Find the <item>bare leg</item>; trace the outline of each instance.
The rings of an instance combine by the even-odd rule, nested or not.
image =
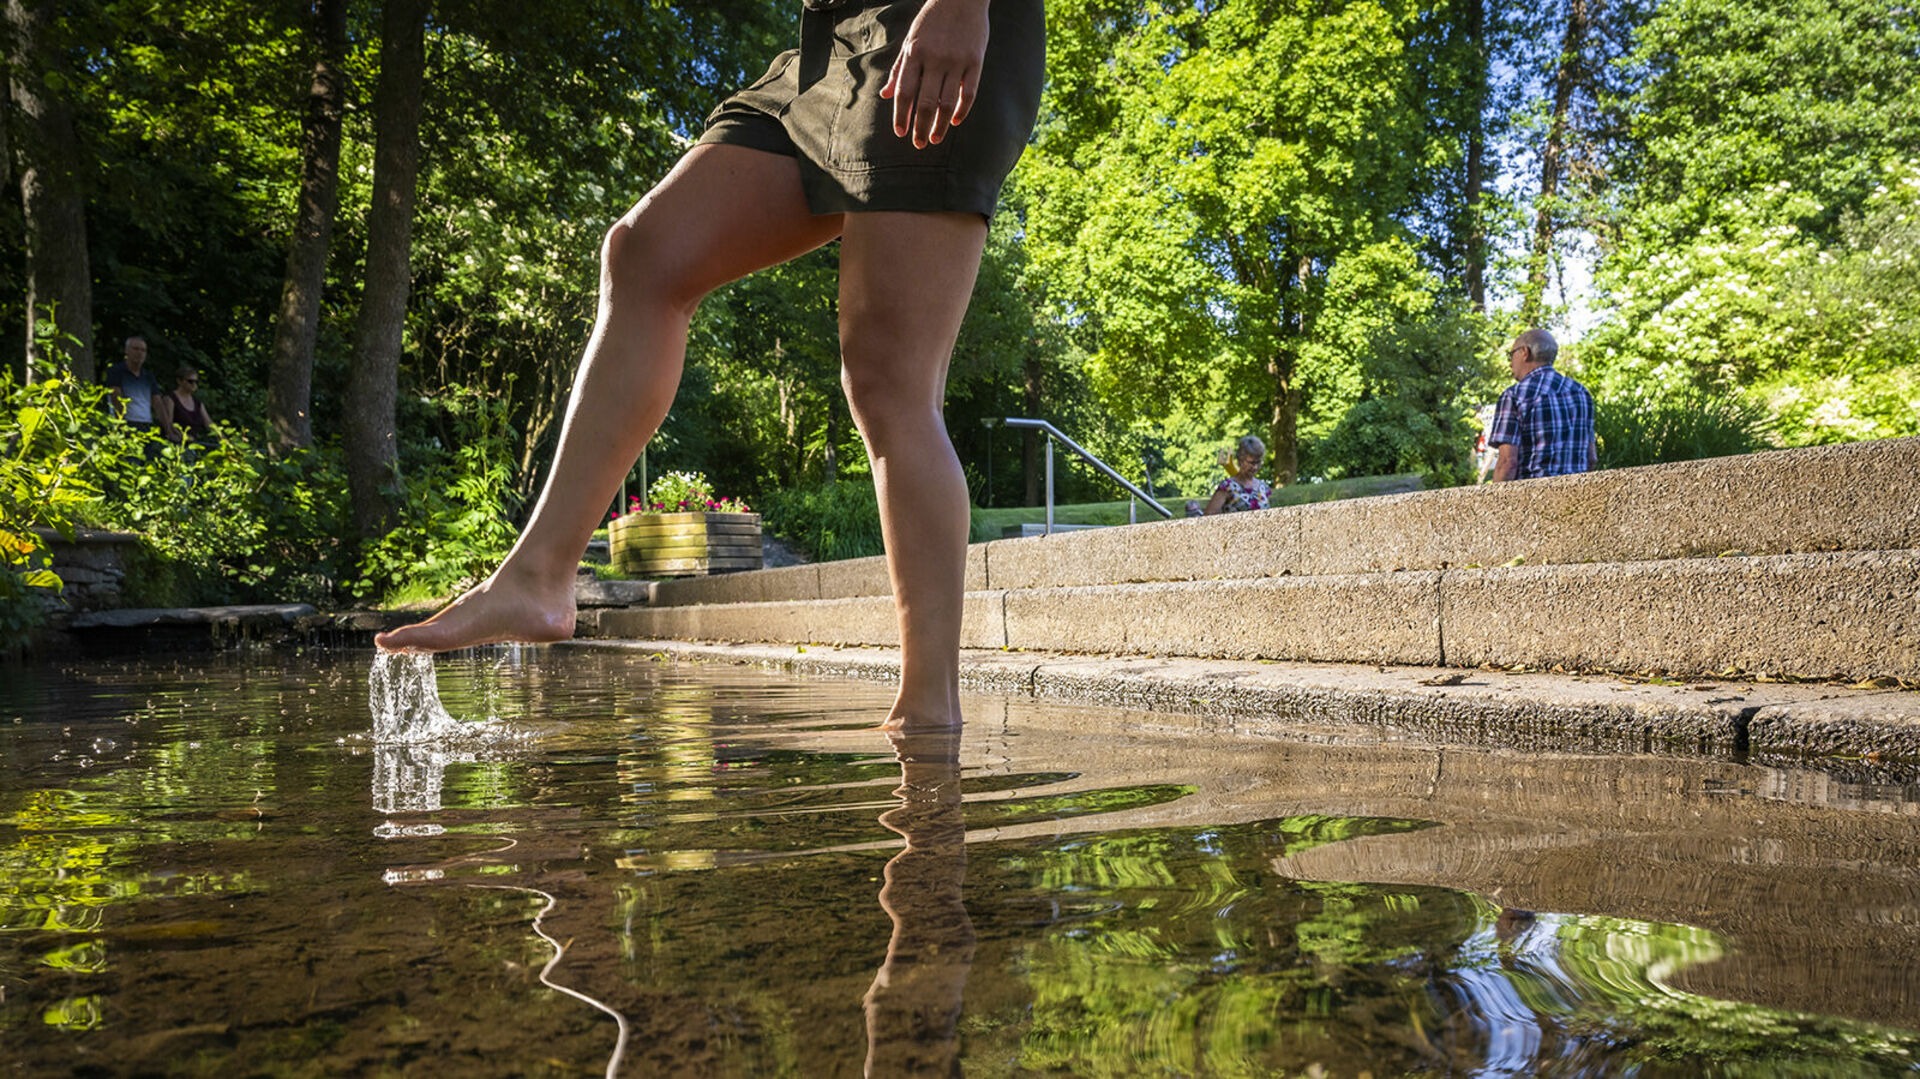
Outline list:
[[[608,232],[603,248],[598,318],[575,382],[556,457],[528,525],[501,566],[486,580],[427,621],[379,635],[379,648],[440,651],[502,641],[544,642],[569,638],[574,628],[573,582],[581,554],[632,463],[665,417],[682,373],[688,324],[701,299],[714,288],[758,269],[796,257],[835,238],[843,218],[808,213],[795,159],[732,146],[698,146]]]
[[[944,425],[943,406],[948,361],[970,298],[986,236],[986,224],[978,215],[957,213],[869,213],[846,215],[841,253],[840,306],[844,387],[873,465],[888,566],[894,592],[902,646],[902,682],[886,726],[904,730],[959,726],[958,654],[964,593],[964,565],[969,522],[966,481]]]

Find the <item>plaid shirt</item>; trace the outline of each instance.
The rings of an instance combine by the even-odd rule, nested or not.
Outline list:
[[[1487,435],[1488,446],[1513,445],[1517,459],[1517,479],[1587,472],[1594,435],[1594,403],[1585,386],[1549,367],[1538,368],[1502,393]]]

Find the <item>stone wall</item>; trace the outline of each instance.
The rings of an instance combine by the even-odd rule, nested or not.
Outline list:
[[[62,579],[63,586],[57,598],[49,596],[46,600],[51,620],[58,628],[78,613],[123,608],[128,568],[139,550],[139,537],[133,533],[81,530],[69,541],[51,530],[35,529],[47,545],[52,557],[51,569]]]

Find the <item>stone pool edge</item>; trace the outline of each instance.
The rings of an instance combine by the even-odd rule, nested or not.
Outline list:
[[[1421,667],[1100,655],[975,649],[962,653],[963,686],[1167,716],[1166,724],[1191,728],[1197,716],[1205,727],[1249,735],[1323,725],[1368,727],[1433,740],[1542,751],[1650,752],[1852,762],[1868,767],[1920,763],[1920,692],[1705,679],[1663,685],[1603,674],[1583,675]],[[751,665],[809,675],[891,680],[899,676],[899,652],[892,648],[614,639],[569,641],[563,647],[627,650],[682,661]]]

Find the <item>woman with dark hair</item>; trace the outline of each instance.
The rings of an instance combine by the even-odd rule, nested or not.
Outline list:
[[[156,397],[156,415],[163,437],[176,444],[211,444],[214,440],[210,415],[204,402],[197,398],[200,376],[198,370],[190,365],[182,365],[177,372],[175,389]]]
[[[545,488],[516,546],[488,579],[427,621],[379,636],[381,648],[438,651],[500,641],[557,641],[572,636],[575,618],[572,590],[577,561],[635,458],[663,421],[680,379],[690,319],[702,298],[723,284],[840,240],[839,309],[843,386],[871,459],[902,644],[902,682],[886,724],[896,728],[958,726],[958,659],[968,518],[967,486],[941,413],[949,359],[971,292],[999,189],[1032,132],[1044,71],[1043,0],[804,0],[799,47],[778,57],[765,76],[715,109],[704,135],[675,168],[610,229],[602,246],[599,308]]]

